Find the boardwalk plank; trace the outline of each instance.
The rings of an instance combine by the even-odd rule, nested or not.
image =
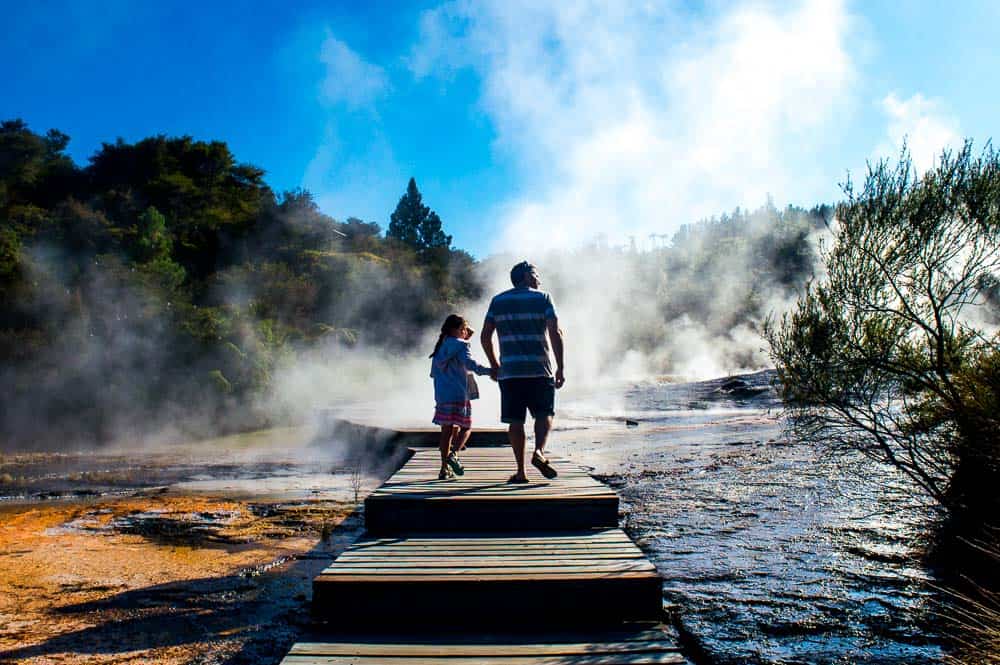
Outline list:
[[[309,656],[289,655],[282,661],[282,665],[682,665],[687,662],[680,654],[672,652],[650,653],[636,654],[601,654],[573,656],[544,656],[508,657],[501,655],[473,657],[461,657],[421,658],[376,656],[372,657],[342,656]]]
[[[602,654],[623,653],[663,652],[676,651],[676,645],[665,639],[655,640],[629,641],[620,642],[543,644],[453,644],[449,645],[431,644],[297,643],[289,653],[296,655],[375,656],[439,657],[478,657],[496,655],[499,650],[506,656],[579,655],[592,655],[597,651]]]
[[[554,457],[550,459],[561,475],[552,480],[542,479],[532,467],[529,472],[530,483],[515,486],[506,482],[514,467],[509,449],[484,449],[462,454],[467,473],[453,479],[437,480],[440,457],[434,450],[417,451],[400,471],[367,498],[365,503],[366,527],[370,534],[385,535],[432,531],[465,530],[487,527],[494,530],[561,530],[617,526],[619,500],[615,493],[574,466]]]

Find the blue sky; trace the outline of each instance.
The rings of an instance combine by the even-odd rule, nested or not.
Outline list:
[[[106,2],[4,2],[10,27],[0,45],[8,68],[0,98],[0,118],[22,117],[38,132],[55,127],[71,135],[70,153],[81,164],[104,142],[162,133],[226,141],[240,160],[263,167],[274,190],[308,187],[328,214],[340,219],[355,216],[385,225],[410,176],[415,176],[428,205],[439,212],[456,245],[482,257],[496,250],[590,241],[598,233],[617,243],[673,232],[680,224],[740,206],[755,207],[771,195],[779,206],[833,201],[847,172],[860,178],[867,160],[894,155],[906,136],[918,164],[927,164],[939,150],[970,136],[979,145],[994,135],[1000,108],[1000,50],[993,47],[1000,22],[1000,4],[989,2],[807,2],[593,3],[460,0],[456,2],[362,2],[142,3],[115,0]]]

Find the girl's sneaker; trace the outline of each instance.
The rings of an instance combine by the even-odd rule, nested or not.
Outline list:
[[[439,472],[438,480],[445,480],[450,479],[455,477],[455,474],[451,470],[447,468]]]
[[[451,470],[457,475],[464,475],[464,468],[459,459],[456,453],[452,452],[448,457],[446,461]]]

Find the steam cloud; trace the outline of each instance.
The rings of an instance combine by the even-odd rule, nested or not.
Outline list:
[[[817,240],[825,231],[823,216],[779,211],[766,207],[752,214],[725,221],[705,222],[678,236],[673,247],[642,251],[629,247],[612,247],[599,240],[573,249],[544,251],[534,255],[499,254],[478,264],[477,273],[486,290],[484,297],[456,308],[479,329],[491,295],[510,288],[509,271],[513,264],[526,258],[539,266],[544,288],[552,294],[566,341],[567,384],[562,396],[572,399],[628,382],[671,375],[679,379],[704,379],[771,366],[759,329],[767,314],[784,312],[791,306],[800,287],[813,273]],[[312,352],[281,375],[277,398],[285,409],[294,406],[316,409],[335,404],[377,404],[375,415],[382,423],[429,424],[433,403],[427,356],[437,334],[435,328],[413,338],[410,352],[392,354],[371,347],[346,349],[337,344]],[[483,386],[481,401],[474,406],[476,423],[496,425],[499,408],[496,388]],[[769,253],[782,238],[775,228],[784,223],[794,226],[790,247],[799,253],[794,261],[785,265]],[[721,245],[713,231],[736,232],[732,243]],[[477,340],[473,340],[473,355],[485,362]],[[451,311],[441,311],[441,321]]]

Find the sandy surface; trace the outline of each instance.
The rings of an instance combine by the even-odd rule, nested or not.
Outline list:
[[[357,517],[342,524],[354,508],[350,502],[302,501],[287,504],[235,501],[224,497],[156,492],[124,497],[0,506],[0,662],[37,663],[66,662],[125,662],[190,663],[275,661],[286,651],[300,626],[307,623],[311,578],[358,533]]]

